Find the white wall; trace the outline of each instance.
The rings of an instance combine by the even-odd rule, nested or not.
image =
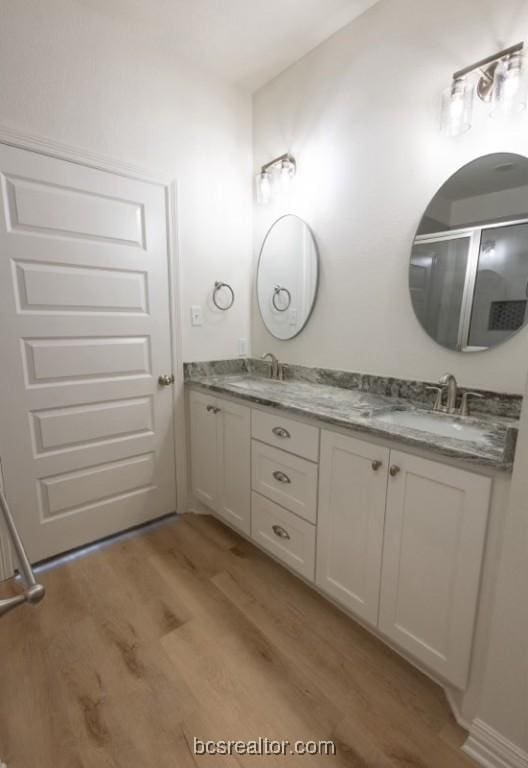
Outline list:
[[[268,225],[278,216],[289,211],[304,217],[314,230],[319,243],[323,273],[317,307],[306,329],[293,341],[277,342],[267,333],[253,307],[252,334],[254,355],[272,350],[284,361],[435,381],[445,371],[453,372],[463,385],[523,393],[528,357],[528,329],[494,351],[465,355],[440,348],[425,333],[414,316],[408,294],[407,275],[411,243],[423,211],[442,183],[462,165],[484,153],[510,151],[528,155],[528,115],[506,122],[487,118],[487,108],[479,103],[474,128],[466,135],[452,139],[439,132],[439,98],[453,71],[528,36],[528,4],[517,0],[443,0],[383,0],[260,90],[254,97],[254,168],[289,149],[297,158],[298,172],[288,203],[256,210],[255,257]]]
[[[180,61],[170,52],[147,46],[139,28],[135,37],[111,19],[90,9],[85,0],[0,0],[0,123],[167,173],[179,179],[179,237],[183,264],[184,322],[184,360],[236,357],[238,336],[249,334],[249,280],[251,241],[251,106],[249,96],[191,68],[187,62]],[[207,307],[214,279],[231,281],[238,295],[234,309],[222,314]],[[194,303],[204,306],[204,327],[190,328],[189,307]]]
[[[484,679],[480,699],[476,714],[477,718],[496,731],[528,755],[528,601],[527,597],[528,569],[528,477],[526,470],[528,463],[528,385],[527,381],[508,507],[504,512],[504,530],[491,627]]]

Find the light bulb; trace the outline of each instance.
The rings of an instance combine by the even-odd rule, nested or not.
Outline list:
[[[442,130],[446,135],[453,136],[459,135],[469,130],[471,126],[472,111],[473,105],[473,87],[464,77],[454,80],[449,88],[444,91],[442,99]]]
[[[257,175],[256,181],[257,203],[261,205],[265,205],[269,203],[271,199],[271,184],[270,175],[266,170]]]
[[[523,58],[520,52],[512,55],[497,68],[495,85],[493,93],[493,106],[490,114],[493,118],[497,115],[523,111],[527,105],[527,92],[528,94],[526,75]]]

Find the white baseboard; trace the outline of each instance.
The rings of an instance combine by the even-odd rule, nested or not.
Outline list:
[[[462,749],[480,765],[484,768],[528,768],[528,753],[507,739],[480,719],[475,719],[471,727],[469,736]]]

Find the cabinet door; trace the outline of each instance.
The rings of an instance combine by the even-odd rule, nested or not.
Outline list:
[[[378,618],[378,611],[389,450],[353,438],[323,431],[321,445],[320,484],[318,519],[316,583],[326,592],[365,621],[375,625]]]
[[[215,411],[218,407],[217,399],[194,391],[190,393],[190,418],[192,491],[196,497],[210,508],[216,511],[217,505],[217,415]]]
[[[215,511],[230,525],[249,535],[251,526],[250,511],[250,487],[251,425],[250,408],[225,400],[218,399],[217,403],[219,410],[217,417],[218,425],[217,448],[218,486],[218,503]]]
[[[467,681],[488,513],[491,480],[478,475],[391,450],[390,461],[395,476],[389,476],[387,503],[379,628],[398,645],[455,686],[463,688]]]

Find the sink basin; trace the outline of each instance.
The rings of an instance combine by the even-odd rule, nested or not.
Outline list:
[[[269,386],[284,385],[285,382],[277,379],[254,377],[247,377],[233,381],[229,381],[229,386],[236,389],[247,390],[267,390]]]
[[[417,411],[395,411],[379,414],[376,418],[385,423],[442,436],[471,441],[480,441],[485,439],[487,432],[486,428],[473,423],[443,415]]]

